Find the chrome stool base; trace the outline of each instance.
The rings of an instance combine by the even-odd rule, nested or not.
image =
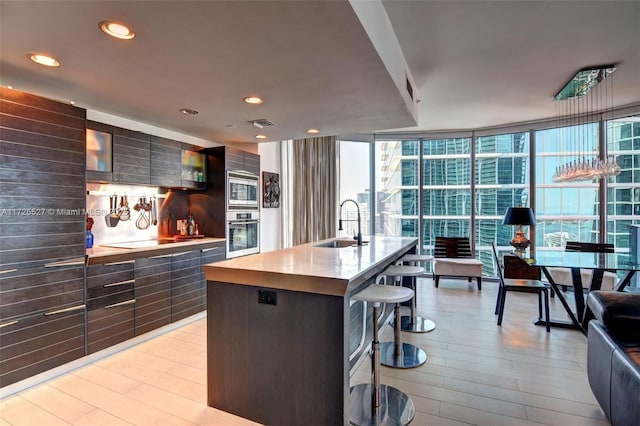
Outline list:
[[[404,331],[416,333],[424,333],[433,331],[436,327],[435,323],[428,319],[420,317],[402,316],[401,319],[401,330]]]
[[[418,347],[408,343],[401,343],[401,347],[398,356],[394,356],[395,344],[394,342],[380,342],[380,363],[388,367],[405,369],[418,367],[426,362],[427,358],[425,351]]]
[[[372,403],[372,394],[373,386],[370,384],[359,384],[350,388],[350,423],[353,425],[367,425],[386,426],[407,425],[412,421],[415,415],[415,407],[411,399],[403,392],[393,387],[385,385],[380,385],[380,400],[382,403],[378,410],[373,410]]]

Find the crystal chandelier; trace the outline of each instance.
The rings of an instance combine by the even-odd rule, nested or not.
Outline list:
[[[573,140],[571,152],[567,156],[565,163],[557,167],[553,177],[553,182],[566,182],[592,180],[618,175],[621,170],[613,156],[606,157],[600,154],[599,150],[589,149],[589,136],[583,124],[594,121],[593,117],[598,114],[603,114],[613,109],[613,78],[611,74],[617,69],[613,64],[584,68],[578,71],[575,75],[560,91],[555,97],[558,120],[566,122],[567,127],[572,126],[570,132],[575,133],[569,137]],[[600,85],[597,91],[592,89],[604,80],[605,84]],[[595,154],[595,158],[587,159]],[[565,119],[560,119],[562,115]],[[598,148],[596,143],[594,148]]]

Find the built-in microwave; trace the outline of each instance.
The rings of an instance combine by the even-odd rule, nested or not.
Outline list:
[[[240,171],[227,171],[227,211],[240,210],[259,210],[259,176],[248,172]]]

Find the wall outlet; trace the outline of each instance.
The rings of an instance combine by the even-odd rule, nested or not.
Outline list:
[[[258,295],[258,303],[261,304],[277,305],[277,292],[272,290],[259,290]]]

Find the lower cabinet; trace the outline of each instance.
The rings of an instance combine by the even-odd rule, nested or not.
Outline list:
[[[134,311],[136,302],[134,290],[134,260],[100,265],[90,265],[87,269],[87,353],[90,354],[134,337],[135,331]]]
[[[201,266],[200,271],[201,278],[202,310],[207,310],[207,299],[206,288],[207,290],[206,280],[202,266],[219,261],[225,260],[225,247],[224,242],[222,245],[201,250]]]
[[[172,254],[139,259],[135,261],[135,335],[139,335],[168,324],[171,322],[171,310]]]
[[[171,277],[171,321],[174,322],[185,318],[201,311],[202,310],[201,255],[201,250],[195,250],[187,252],[173,254],[172,260]]]
[[[84,258],[78,262],[45,265],[37,267],[5,272],[0,277],[0,388],[79,358],[85,354],[85,312],[83,284],[84,280]]]

